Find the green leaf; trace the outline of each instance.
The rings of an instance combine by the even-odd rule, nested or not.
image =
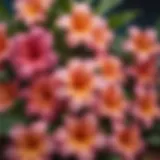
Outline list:
[[[96,159],[101,160],[120,160],[120,157],[117,155],[112,153],[106,152],[101,152],[97,155]]]
[[[93,0],[85,0],[85,3],[86,1],[89,5],[92,1]]]
[[[154,135],[150,136],[147,140],[147,141],[149,144],[150,145],[154,147],[160,147],[160,136],[158,135]]]
[[[15,33],[15,32],[19,32],[24,30],[24,28],[26,29],[25,25],[22,23],[18,21],[16,21],[13,13],[11,10],[7,9],[5,5],[3,4],[5,3],[0,3],[0,21],[3,22],[7,23],[8,27],[8,31],[9,35],[11,35]]]
[[[112,14],[108,19],[109,26],[113,29],[119,29],[124,26],[131,22],[131,21],[135,19],[138,14],[138,12],[136,11],[123,11],[119,13]]]
[[[72,0],[57,0],[56,2],[52,4],[52,5],[48,11],[47,18],[45,25],[45,27],[49,28],[47,29],[53,29],[51,28],[56,27],[56,21],[59,15],[60,17],[61,13],[62,15],[67,13],[71,10],[72,4]]]
[[[0,21],[4,21],[7,22],[12,20],[12,15],[8,10],[4,4],[4,3],[1,2],[0,5]]]
[[[72,0],[58,0],[57,2],[61,10],[61,11],[65,12],[69,12],[71,9],[72,4]]]
[[[12,127],[17,124],[22,123],[27,123],[28,121],[24,113],[23,108],[24,102],[22,101],[16,101],[18,102],[14,102],[16,103],[11,107],[12,109],[5,113],[1,113],[0,116],[0,135],[7,135]]]
[[[121,54],[122,52],[122,45],[125,38],[122,36],[118,36],[118,34],[115,38],[114,42],[112,46],[112,51],[117,54]]]
[[[119,5],[122,1],[123,0],[101,0],[97,8],[96,9],[97,13],[102,14],[103,14],[110,11],[112,9]]]
[[[116,156],[113,156],[109,159],[112,160],[120,160],[120,157]]]
[[[6,115],[0,115],[0,135],[4,135],[8,134],[8,133],[13,126],[18,123],[22,123],[22,121],[23,121],[21,117],[18,117],[14,115],[8,114]]]
[[[156,30],[159,38],[160,34],[160,19],[158,19],[155,25]]]

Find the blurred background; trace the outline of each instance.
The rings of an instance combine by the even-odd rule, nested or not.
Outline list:
[[[105,12],[104,13],[106,16],[108,20],[110,25],[114,30],[118,32],[117,36],[117,42],[119,42],[118,40],[121,40],[122,35],[126,32],[126,28],[130,25],[135,24],[142,27],[154,27],[158,32],[159,34],[160,26],[160,0],[117,0],[117,4],[112,7]],[[148,153],[147,151],[145,157],[141,158],[144,160],[160,160],[160,125],[156,124],[153,128],[154,129],[146,134],[147,136],[148,134],[150,146],[149,151]],[[0,116],[0,144],[4,143],[3,144],[7,143],[8,139],[4,136],[5,134],[3,133],[7,132],[10,127],[13,124],[20,120],[23,121],[24,117],[23,116],[19,117],[16,115],[18,115],[16,109],[15,111],[9,114],[4,116]],[[14,13],[13,10],[13,4],[14,0],[0,0],[0,20],[6,20],[4,21],[10,20]],[[65,6],[71,0],[54,0],[59,2],[59,7],[62,8],[66,8],[62,6],[64,5]],[[94,6],[95,6],[102,0],[92,0],[93,7]],[[118,45],[116,45],[116,41],[113,49],[115,53],[117,50],[120,51]],[[116,1],[116,0],[104,0],[107,2]],[[13,32],[12,29],[15,28],[11,26],[10,32]],[[1,156],[1,152],[0,154],[0,160],[4,160]],[[48,27],[50,23],[52,24],[52,21],[50,20],[51,21],[48,25]],[[0,146],[0,153],[1,151],[1,145]],[[12,115],[13,117],[15,119],[12,119]],[[109,159],[105,158],[107,159],[105,160],[111,160]],[[16,30],[20,30],[19,28]],[[114,159],[112,160],[116,160],[118,159]],[[101,158],[98,159],[101,160]],[[67,59],[69,58],[68,56]]]

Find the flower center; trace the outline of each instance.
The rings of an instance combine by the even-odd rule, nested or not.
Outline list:
[[[111,76],[111,77],[115,75],[117,75],[117,71],[118,69],[116,65],[112,62],[107,62],[103,64],[102,69],[102,73],[107,76]]]
[[[71,83],[72,87],[76,90],[82,90],[88,88],[89,85],[91,81],[91,77],[90,76],[85,70],[80,69],[78,70],[77,70],[71,73]]]
[[[52,88],[46,84],[44,86],[44,84],[41,86],[34,86],[32,93],[33,97],[32,95],[33,101],[37,104],[38,102],[39,107],[44,108],[51,107],[54,96],[53,95]]]
[[[36,0],[31,0],[31,2],[27,4],[26,4],[25,8],[28,15],[33,16],[38,13],[42,11],[42,7],[40,2]]]
[[[87,141],[88,139],[89,138],[87,133],[82,130],[82,127],[81,129],[77,129],[74,133],[73,135],[76,140],[81,142],[82,141]]]
[[[133,130],[133,132],[128,130],[124,130],[124,132],[123,130],[121,134],[120,132],[119,139],[120,144],[128,150],[135,149],[138,144],[137,136],[136,132],[135,134]]]
[[[24,146],[28,149],[30,150],[39,148],[40,144],[40,138],[39,140],[40,137],[28,135],[28,136],[25,137],[24,142]]]
[[[152,101],[149,100],[151,99],[142,99],[140,102],[140,107],[143,112],[143,113],[147,114],[151,114],[153,110],[153,106]]]
[[[74,145],[79,147],[80,146],[87,146],[91,144],[94,136],[94,132],[95,133],[93,128],[90,127],[92,126],[88,126],[88,125],[84,123],[82,124],[77,124],[70,130],[71,136],[72,141],[71,139],[71,141]]]
[[[28,56],[31,61],[35,61],[40,58],[41,54],[41,52],[39,48],[40,46],[37,44],[36,43],[37,40],[35,40],[35,42],[32,40],[28,40],[27,45],[27,52]]]
[[[78,32],[84,32],[88,31],[91,25],[91,17],[90,13],[81,13],[77,12],[73,14],[72,19],[72,25],[74,30]]]
[[[143,33],[142,33],[134,39],[135,41],[135,45],[136,43],[137,48],[143,51],[148,51],[152,48],[153,42],[148,38],[150,37],[148,37]]]
[[[155,65],[153,63],[147,62],[148,63],[138,65],[136,68],[136,73],[137,71],[138,77],[139,77],[143,79],[152,79],[153,77],[152,76],[156,73],[154,72],[155,68],[153,66]]]
[[[123,97],[119,94],[117,93],[115,89],[111,88],[112,89],[108,89],[107,92],[106,90],[103,96],[104,102],[105,103],[107,108],[113,109],[117,109],[120,108],[120,107],[122,103]]]

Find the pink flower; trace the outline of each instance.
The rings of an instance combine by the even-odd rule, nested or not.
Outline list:
[[[0,112],[4,112],[8,110],[10,108],[11,108],[16,99],[18,95],[18,89],[16,84],[12,82],[0,82]]]
[[[37,28],[33,28],[27,33],[21,33],[14,38],[14,42],[12,48],[10,60],[12,63],[17,73],[20,78],[29,78],[35,75],[36,74],[47,70],[54,66],[57,60],[57,59],[53,51],[52,50],[52,35],[42,28],[39,28],[35,27]]]
[[[119,125],[119,126],[115,132],[113,134],[111,139],[112,143],[113,150],[117,152],[125,158],[123,159],[130,160],[134,160],[136,155],[144,149],[144,144],[142,139],[141,138],[141,134],[139,129],[136,125],[132,125],[128,126]]]
[[[101,56],[97,58],[97,70],[99,71],[100,75],[105,82],[122,82],[124,78],[124,75],[123,66],[121,62],[117,57],[113,56]]]
[[[64,126],[59,128],[54,135],[54,140],[56,145],[56,142],[59,146],[60,147],[56,149],[60,152],[65,156],[73,155],[77,155],[78,159],[86,159],[88,160],[93,158],[94,156],[94,152],[98,149],[99,149],[104,146],[105,140],[104,142],[104,137],[100,131],[99,130],[96,118],[93,115],[89,114],[88,114],[81,117],[70,116],[66,117]]]
[[[159,118],[160,111],[158,107],[157,98],[155,89],[146,89],[143,87],[142,86],[138,86],[136,92],[135,102],[133,102],[133,107],[132,112],[136,119],[138,119],[141,123],[147,127],[151,127],[153,123],[156,118]]]
[[[2,23],[0,23],[0,61],[4,60],[8,55],[9,53],[10,45],[11,43],[9,38],[7,34],[7,28],[6,24]]]
[[[66,70],[63,70],[61,78],[63,78],[64,86],[64,90],[63,92],[65,93],[66,97],[68,97],[71,108],[76,109],[83,105],[89,105],[90,101],[92,97],[95,86],[96,80],[94,72],[94,65],[91,60],[75,59],[71,59],[69,63],[66,68]]]
[[[47,12],[53,1],[54,0],[16,0],[15,3],[15,7],[16,15],[17,19],[24,21],[27,25],[32,25],[37,23],[42,22],[46,19],[46,16]]]
[[[84,3],[79,3],[81,4],[75,4],[72,8],[71,14],[62,16],[58,19],[58,26],[59,26],[67,31],[67,41],[70,46],[75,46],[80,44],[81,43],[87,43],[90,38],[90,36],[92,28],[94,21],[94,16],[91,10],[88,5]]]
[[[34,80],[31,85],[27,91],[25,97],[26,95],[27,104],[26,108],[28,115],[38,116],[46,120],[49,120],[54,119],[57,114],[57,113],[59,110],[59,105],[60,98],[58,94],[58,91],[59,87],[57,79],[53,76],[48,76],[44,75],[46,76],[41,77],[43,76],[38,77],[35,79]]]
[[[16,160],[40,160],[49,158],[49,156],[51,153],[51,148],[52,150],[50,139],[48,135],[47,134],[47,128],[46,124],[43,123],[45,122],[36,122],[29,126],[18,125],[14,127],[12,129],[10,134],[12,142],[13,142],[10,147],[8,151],[8,155],[9,159]]]
[[[155,31],[156,30],[151,29],[141,30],[139,28],[135,27],[131,27],[129,30],[129,39],[125,42],[124,46],[126,51],[132,52],[139,60],[145,60],[156,54],[159,50],[159,44],[157,40],[157,35]]]
[[[123,92],[122,87],[114,83],[113,84],[109,84],[103,87],[100,91],[100,96],[95,97],[95,98],[97,102],[95,102],[96,108],[96,112],[97,110],[98,114],[102,116],[111,118],[113,120],[122,120],[124,118],[124,114],[128,104],[125,96]]]
[[[96,18],[92,28],[91,36],[89,44],[89,47],[94,48],[97,52],[101,52],[107,50],[105,49],[109,49],[110,46],[112,41],[113,41],[113,34],[105,20],[98,17],[99,18]]]

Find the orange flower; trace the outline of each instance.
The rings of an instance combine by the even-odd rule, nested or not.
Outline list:
[[[73,154],[78,156],[78,158],[83,159],[89,159],[94,156],[93,149],[97,149],[102,147],[103,146],[105,142],[104,140],[104,136],[100,133],[98,129],[98,125],[96,119],[93,115],[88,114],[81,117],[74,117],[76,116],[67,117],[65,120],[65,126],[59,129],[56,133],[54,137],[56,142],[61,142],[59,148],[61,153],[67,155]]]
[[[129,38],[126,42],[124,46],[127,51],[132,52],[135,54],[138,59],[142,60],[147,59],[154,55],[155,54],[159,51],[159,44],[157,40],[157,36],[155,30],[151,29],[147,29],[143,31],[136,27],[131,27],[129,31],[130,38],[129,36]]]
[[[81,4],[75,4],[73,7],[70,15],[65,15],[59,18],[58,21],[58,25],[62,28],[64,28],[67,32],[67,41],[70,46],[74,46],[80,44],[78,43],[82,43],[86,42],[90,39],[90,35],[94,20],[94,17],[91,11],[91,10],[88,5],[84,3],[79,3]]]
[[[136,99],[134,103],[133,114],[137,119],[148,127],[151,127],[152,123],[153,123],[154,119],[159,117],[160,110],[159,110],[157,102],[156,91],[153,89],[149,89],[149,90],[144,88],[140,86],[138,86],[136,92]]]
[[[137,126],[133,125],[127,127],[123,126],[119,126],[119,127],[115,132],[113,135],[112,141],[113,149],[124,157],[125,159],[130,160],[134,159],[137,153],[141,151],[144,147],[143,141],[142,141],[139,128]]]
[[[27,127],[23,126],[24,125],[19,126],[15,126],[11,131],[11,138],[13,142],[9,151],[10,155],[8,155],[10,159],[23,160],[38,160],[47,159],[49,155],[50,153],[51,155],[51,144],[49,138],[49,137],[46,132],[47,130],[47,129],[46,125],[42,122],[37,122],[39,123],[35,123]]]
[[[115,82],[121,82],[123,80],[124,76],[122,65],[121,60],[114,56],[108,56],[106,57],[101,57],[97,59],[97,66],[98,70],[100,73],[100,74],[104,80],[104,81]]]
[[[16,99],[18,95],[17,87],[15,83],[11,82],[1,82],[0,85],[0,112],[3,112],[7,110],[11,107],[13,103]]]
[[[124,112],[127,106],[127,102],[124,94],[121,87],[119,85],[113,84],[108,84],[110,85],[106,85],[101,91],[100,98],[98,98],[97,103],[98,112],[103,116],[106,116],[113,119],[113,120],[122,119],[124,115]]]
[[[17,14],[17,18],[21,20],[22,20],[29,25],[35,24],[35,23],[44,21],[45,19],[46,13],[48,9],[53,1],[54,0],[16,0],[15,5],[15,10]]]
[[[65,77],[63,77],[65,82],[65,91],[64,91],[70,99],[71,101],[71,106],[75,107],[75,108],[80,105],[84,105],[88,103],[89,103],[90,99],[91,99],[94,88],[95,82],[95,78],[93,70],[93,66],[90,61],[86,60],[78,59],[73,59],[69,62],[68,67],[67,71],[66,69]]]

